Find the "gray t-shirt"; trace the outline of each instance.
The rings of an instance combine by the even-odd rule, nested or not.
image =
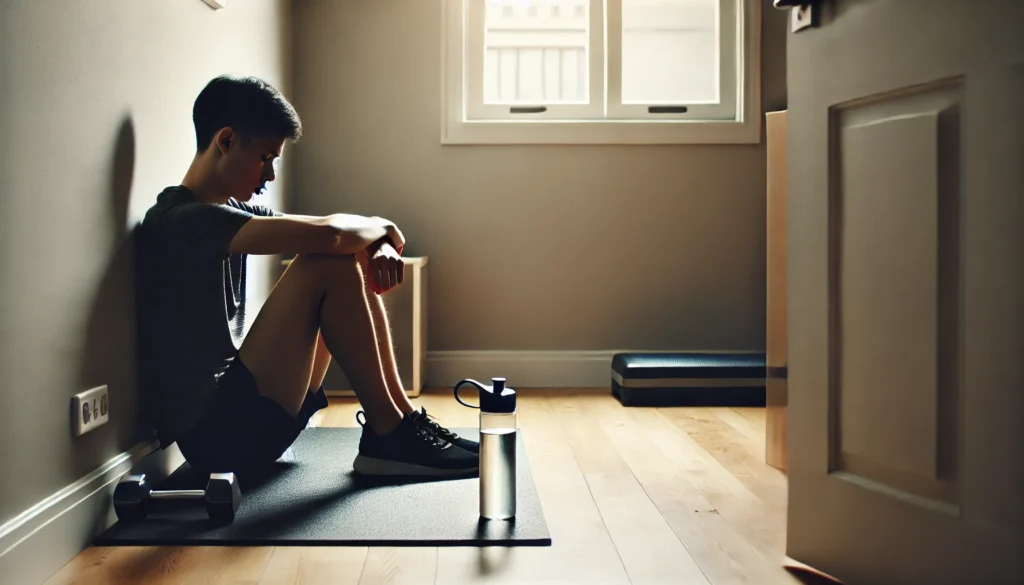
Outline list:
[[[268,207],[230,200],[226,205],[201,202],[187,187],[175,186],[162,191],[137,230],[137,308],[139,319],[139,369],[140,394],[163,447],[169,446],[201,419],[214,392],[217,378],[232,362],[242,341],[246,314],[246,255],[228,254],[229,244],[239,229],[253,216],[281,216]]]

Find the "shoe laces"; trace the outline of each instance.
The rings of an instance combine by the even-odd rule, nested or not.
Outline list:
[[[414,424],[412,427],[414,436],[418,439],[422,440],[435,448],[446,449],[452,444],[439,434],[432,426],[444,429],[437,424],[423,426],[419,421],[420,419],[419,413],[413,413],[413,420]],[[366,416],[364,411],[361,410],[356,412],[355,419],[360,426],[365,426],[366,422]]]
[[[435,421],[433,417],[426,412],[425,407],[421,411],[414,414],[415,420],[418,424],[427,428],[435,434],[449,441],[451,441],[458,438],[457,434],[444,427]]]
[[[446,449],[450,447],[451,443],[447,441],[428,428],[423,427],[419,425],[414,425],[414,432],[417,437],[430,445],[431,447],[441,449]]]

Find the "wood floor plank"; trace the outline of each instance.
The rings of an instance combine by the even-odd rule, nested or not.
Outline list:
[[[800,581],[782,567],[780,557],[768,558],[748,542],[717,512],[709,514],[690,514],[680,510],[667,510],[665,514],[666,519],[683,542],[692,543],[691,550],[694,557],[702,561],[701,567],[713,585],[800,585]]]
[[[161,569],[180,554],[180,549],[173,547],[99,547],[93,546],[85,549],[46,581],[44,585],[86,585],[96,583],[108,583],[113,585],[145,582],[148,575],[161,573]]]
[[[155,574],[147,574],[144,579],[136,582],[143,582],[147,585],[220,585],[225,584],[242,585],[257,585],[273,547],[231,547],[208,546],[204,547],[180,547]]]
[[[518,401],[519,421],[538,493],[552,539],[552,547],[441,547],[438,551],[437,585],[508,584],[558,583],[563,584],[627,585],[629,580],[576,461],[572,449],[558,430],[558,421],[551,412],[544,396],[527,392]]]
[[[754,422],[752,415],[741,414],[736,408],[724,407],[709,408],[713,414],[728,424],[731,428],[750,441],[758,452],[763,454],[764,446],[766,440],[765,427],[763,423],[759,425]],[[760,408],[761,413],[760,420],[764,420],[765,408]]]
[[[771,562],[784,553],[785,537],[785,508],[779,509],[767,506],[715,458],[679,428],[665,412],[670,409],[644,409],[630,408],[625,411],[638,423],[650,439],[663,445],[665,453],[680,463],[691,482],[725,519],[728,523],[760,552],[765,553]]]
[[[787,479],[780,471],[765,464],[763,444],[759,447],[738,433],[708,408],[673,408],[661,409],[663,413],[694,441],[719,462],[727,470],[768,506],[778,509],[785,508],[788,495]]]
[[[731,408],[713,407],[686,409],[687,417],[698,422],[697,428],[708,433],[717,435],[718,445],[730,444],[747,451],[756,463],[760,465],[764,463],[764,450],[765,436],[756,434],[754,426],[747,417],[739,414]]]
[[[599,426],[584,414],[583,405],[587,400],[604,400],[603,396],[551,397],[550,403],[571,446],[609,533],[614,543],[633,585],[670,583],[707,584],[707,579],[689,552],[668,524]]]
[[[366,559],[358,585],[431,585],[435,583],[437,559],[437,547],[369,547]]]
[[[257,585],[267,560],[272,552],[272,547],[90,547],[49,580],[47,584],[94,583],[112,584],[143,583],[147,585],[194,585],[246,584]]]
[[[600,425],[616,450],[626,463],[655,505],[711,583],[715,585],[756,585],[798,584],[779,564],[770,563],[757,553],[754,547],[730,526],[690,481],[682,464],[664,451],[666,447],[651,440],[620,404],[610,400],[584,400],[585,415]]]
[[[357,585],[359,581],[368,552],[366,547],[275,547],[268,561],[258,585]]]
[[[73,585],[104,581],[109,582],[113,579],[116,573],[116,563],[114,559],[122,549],[118,547],[97,547],[93,546],[83,550],[55,573],[46,580],[43,585]]]
[[[747,419],[756,430],[757,433],[763,436],[766,429],[767,420],[765,407],[731,407],[733,411]]]

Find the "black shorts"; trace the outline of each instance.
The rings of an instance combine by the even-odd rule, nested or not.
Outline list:
[[[209,405],[206,415],[177,441],[180,450],[192,468],[202,473],[232,472],[240,476],[258,475],[267,470],[285,453],[308,423],[314,413],[329,405],[322,386],[315,393],[308,391],[297,417],[293,417],[273,400],[260,394],[254,377],[237,355],[232,364],[218,380],[218,388]]]

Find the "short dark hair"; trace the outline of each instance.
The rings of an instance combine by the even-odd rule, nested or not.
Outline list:
[[[242,77],[230,75],[221,75],[210,81],[195,99],[193,114],[198,151],[205,151],[215,135],[221,128],[230,127],[241,135],[244,142],[259,137],[285,138],[294,142],[300,138],[302,133],[301,121],[295,109],[277,89],[263,80],[252,76]]]

